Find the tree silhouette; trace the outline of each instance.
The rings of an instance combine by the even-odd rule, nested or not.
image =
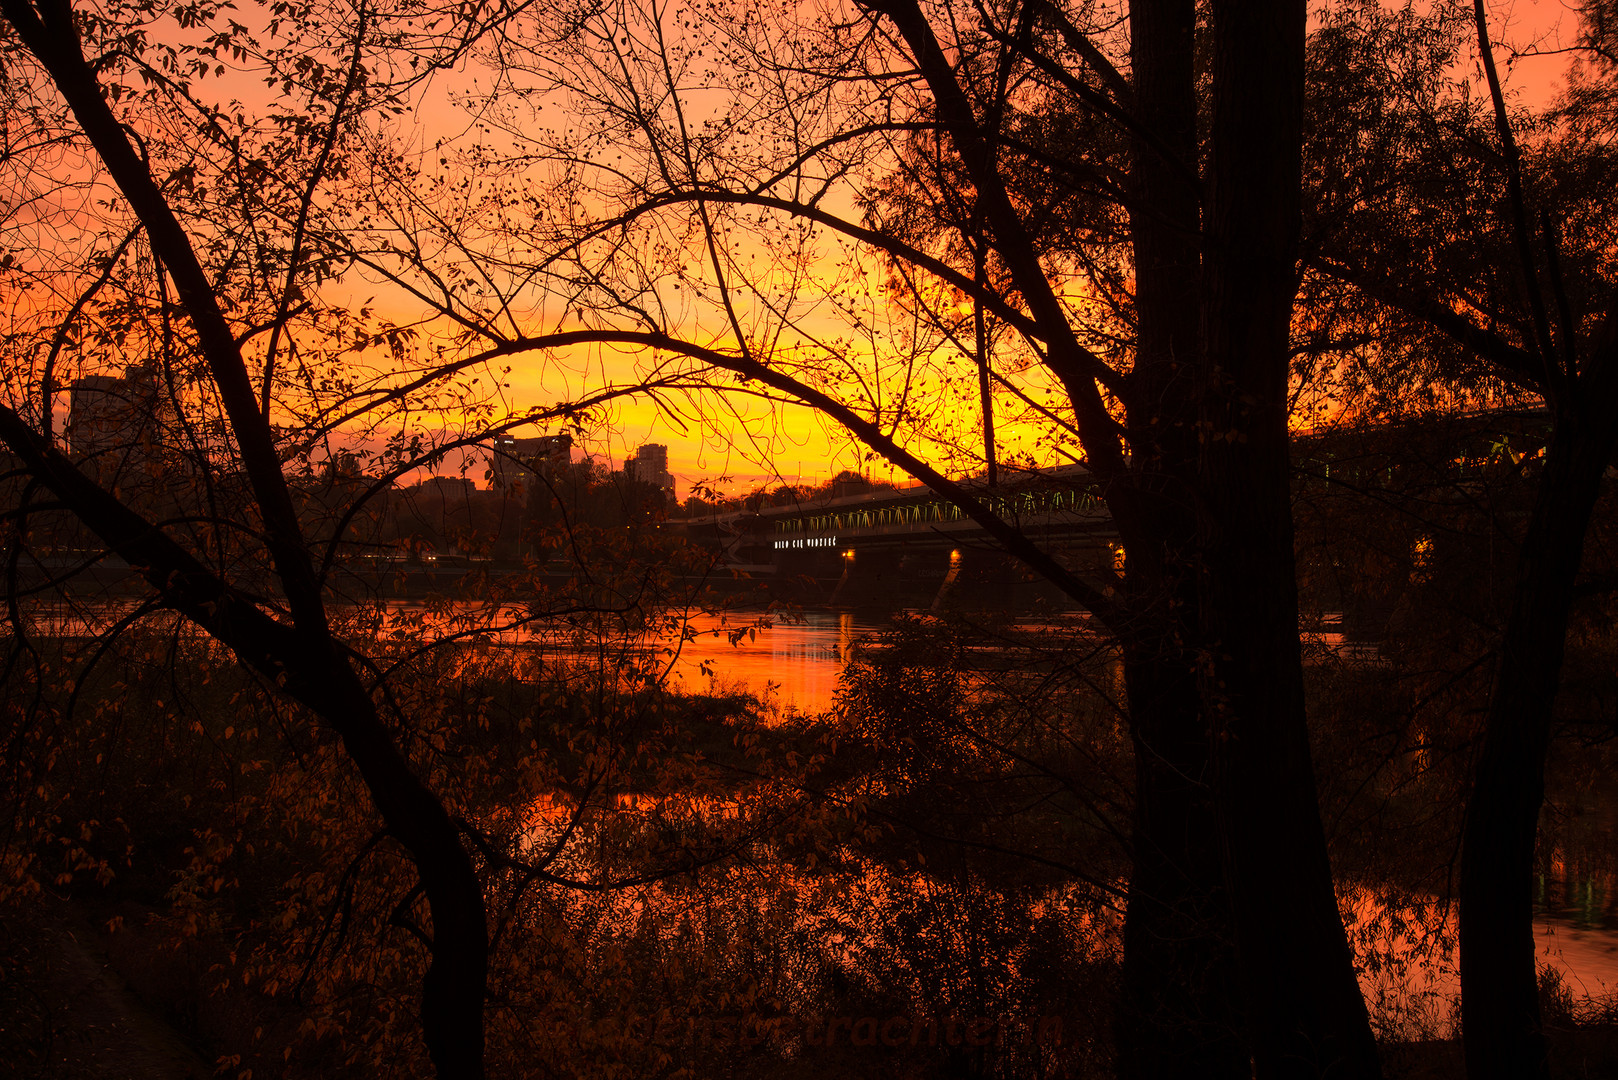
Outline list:
[[[1289,358],[1297,259],[1304,47],[1303,4],[1248,4],[1132,3],[1127,26],[1042,3],[962,10],[899,1],[837,12],[626,6],[580,13],[559,25],[513,19],[489,48],[502,80],[483,114],[490,134],[458,159],[482,181],[476,205],[503,223],[504,253],[480,252],[416,184],[386,204],[391,220],[442,223],[416,248],[451,251],[470,292],[397,258],[370,260],[494,349],[558,357],[583,346],[632,350],[647,371],[687,373],[717,395],[752,395],[808,407],[960,506],[995,541],[1078,600],[1118,637],[1136,753],[1134,861],[1125,948],[1124,1072],[1226,1075],[1379,1071],[1331,886],[1305,730],[1288,488]],[[1042,444],[1086,463],[1129,553],[1117,576],[1079,574],[928,461],[993,461],[980,439],[1000,394]],[[539,299],[557,316],[540,332],[508,314]],[[975,341],[979,314],[1001,335],[992,359]],[[465,205],[460,182],[437,184],[442,205]],[[1012,116],[1050,117],[1043,134]]]
[[[1544,409],[1549,427],[1535,471],[1535,500],[1519,532],[1514,589],[1493,662],[1494,678],[1466,822],[1460,884],[1462,1001],[1468,1075],[1477,1077],[1549,1075],[1540,1019],[1532,920],[1532,874],[1553,714],[1587,531],[1618,439],[1618,312],[1606,243],[1611,217],[1604,193],[1614,164],[1610,152],[1585,124],[1598,123],[1600,97],[1587,81],[1571,97],[1563,129],[1512,107],[1502,88],[1482,3],[1458,26],[1362,9],[1322,40],[1322,97],[1348,107],[1328,113],[1337,130],[1321,129],[1322,165],[1340,167],[1316,221],[1318,266],[1331,282],[1351,284],[1375,314],[1380,355],[1394,408],[1423,378],[1461,399],[1523,399]],[[1481,63],[1487,97],[1479,103],[1445,92],[1437,60],[1458,53],[1468,33]],[[1600,11],[1593,7],[1584,45],[1599,62]],[[1345,135],[1362,141],[1350,155],[1331,143]]]
[[[1505,100],[1434,117],[1425,82],[1456,54],[1452,34],[1420,39],[1414,61],[1358,29],[1391,25],[1369,7],[1324,21],[1308,53],[1302,2],[1135,0],[1126,10],[1032,2],[969,6],[895,0],[762,12],[747,4],[357,9],[350,17],[270,14],[269,49],[218,9],[173,15],[180,45],[153,44],[139,13],[78,12],[62,0],[5,0],[7,89],[33,140],[6,160],[29,205],[102,204],[94,242],[45,244],[0,271],[58,293],[15,314],[0,432],[29,482],[13,516],[24,522],[63,507],[143,576],[153,605],[183,614],[340,735],[390,834],[409,851],[432,915],[422,1023],[441,1074],[480,1072],[491,880],[515,895],[552,872],[502,849],[423,781],[381,687],[332,624],[333,585],[366,511],[395,481],[527,424],[572,422],[623,396],[649,397],[673,420],[711,433],[751,403],[813,412],[959,506],[993,541],[1089,610],[1120,653],[1135,780],[1118,1048],[1124,1076],[1375,1076],[1380,1071],[1334,893],[1306,726],[1289,453],[1303,370],[1371,349],[1364,385],[1394,400],[1418,387],[1433,395],[1539,394],[1556,423],[1520,572],[1469,829],[1466,925],[1472,1059],[1517,1069],[1538,1054],[1520,941],[1546,733],[1585,523],[1612,446],[1609,299],[1575,287],[1599,259],[1591,184],[1559,221],[1534,215],[1539,186],[1599,165],[1596,154],[1523,159]],[[110,358],[144,349],[163,361],[150,442],[180,454],[169,503],[145,502],[95,462],[139,461],[143,435],[112,449],[58,438],[57,404],[73,373],[106,379]],[[1122,541],[1115,565],[1079,568],[957,478],[1059,459],[1083,463]],[[449,90],[474,119],[461,134],[397,137],[390,118],[437,100],[434,78],[458,65],[490,81]],[[199,98],[226,59],[264,73],[273,101],[258,118]],[[503,364],[533,364],[568,389],[551,408],[512,412]],[[318,516],[287,476],[326,468],[346,492]],[[330,290],[364,280],[387,292],[383,306],[336,304]],[[1476,942],[1510,929],[1513,954],[1496,973]],[[620,610],[579,557],[586,607]],[[740,418],[761,453],[794,434]],[[569,520],[565,496],[536,508],[541,524]],[[334,465],[369,439],[367,472]],[[576,555],[605,535],[585,527],[569,540]],[[15,236],[35,222],[12,209]]]
[[[417,936],[428,952],[420,989],[420,1027],[440,1076],[482,1076],[491,902],[513,910],[536,884],[603,891],[709,861],[688,842],[660,849],[624,875],[581,880],[547,868],[569,845],[590,835],[593,793],[622,782],[623,753],[613,746],[578,767],[580,790],[549,854],[495,839],[438,770],[406,707],[412,697],[389,680],[441,644],[528,627],[559,613],[538,603],[516,615],[497,596],[439,634],[429,632],[402,658],[388,642],[365,654],[334,607],[355,601],[344,575],[350,553],[377,543],[361,525],[395,481],[526,422],[576,419],[623,389],[516,416],[491,414],[484,392],[456,375],[480,359],[410,364],[415,330],[326,300],[320,289],[354,255],[330,233],[322,210],[363,153],[363,118],[395,109],[416,68],[451,62],[466,44],[455,35],[409,33],[415,11],[382,18],[368,7],[341,24],[304,12],[261,28],[270,47],[219,11],[101,13],[53,1],[5,5],[4,79],[20,142],[8,148],[7,277],[27,299],[10,313],[0,430],[13,464],[8,539],[8,678],[47,671],[29,637],[28,597],[59,588],[107,555],[122,561],[145,588],[130,614],[111,619],[110,638],[154,612],[173,612],[223,645],[248,672],[314,717],[340,745],[382,825],[335,884],[334,910],[351,908],[356,871],[382,841],[402,847],[415,874],[386,923]],[[580,617],[650,606],[650,572],[633,557],[616,560],[640,582],[590,581],[590,599],[555,606]],[[204,81],[223,76],[227,60],[269,76],[271,102],[255,115],[206,101]],[[34,557],[31,526],[65,510],[88,532],[36,564],[44,584],[18,570]],[[59,399],[71,387],[77,424],[64,441],[55,425]],[[343,464],[358,445],[380,476]],[[446,422],[422,427],[401,419],[424,409]],[[147,360],[118,377],[103,372],[136,356]],[[141,19],[157,18],[165,33],[149,38]],[[371,349],[388,358],[377,368],[359,358]],[[83,680],[112,641],[89,653]],[[643,662],[618,658],[630,680]],[[20,243],[55,230],[49,242]]]

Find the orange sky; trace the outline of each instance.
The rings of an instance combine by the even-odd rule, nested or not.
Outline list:
[[[779,481],[817,483],[846,467],[871,472],[876,478],[903,480],[882,461],[869,462],[839,431],[806,408],[767,406],[755,399],[734,396],[716,403],[711,395],[702,403],[677,403],[672,411],[647,400],[623,400],[609,407],[579,442],[589,452],[606,455],[616,465],[645,442],[666,444],[682,498],[696,481],[729,481],[720,486],[735,490]],[[1510,4],[1490,4],[1495,40],[1517,47],[1515,52],[1503,46],[1499,54],[1508,83],[1532,103],[1543,103],[1556,94],[1568,58],[1555,50],[1568,44],[1576,22],[1565,0],[1518,0]],[[587,360],[579,352],[571,366],[565,358],[513,357],[503,398],[512,409],[521,410],[564,400],[599,378],[628,378],[630,361]],[[475,73],[464,70],[444,76],[432,90],[436,103],[422,107],[413,121],[402,121],[398,131],[419,148],[428,147],[435,125],[453,124],[456,112],[441,100],[474,83]],[[966,378],[968,368],[939,366],[919,384],[918,399],[958,412],[960,429],[976,431],[975,386],[966,394],[948,381]],[[1036,432],[1007,423],[1012,404],[1008,396],[997,403],[1002,458],[1022,452],[1045,464],[1060,460],[1036,445]],[[390,296],[387,287],[345,283],[336,288],[352,291],[355,302],[382,290],[376,302],[402,324],[417,317],[413,302],[401,293]],[[810,272],[810,288],[849,284],[842,254],[828,246],[823,263]],[[263,96],[255,79],[223,84],[251,101]],[[541,332],[554,327],[534,326],[528,332]],[[954,471],[970,467],[963,460]]]
[[[678,475],[682,497],[693,480],[729,477],[734,488],[777,479],[759,468],[759,460],[773,460],[778,476],[788,481],[818,482],[841,468],[872,469],[873,475],[886,478],[892,471],[880,460],[867,467],[856,450],[828,424],[806,409],[780,408],[772,415],[756,403],[727,403],[738,412],[728,419],[728,438],[722,409],[706,409],[712,422],[681,425],[649,402],[621,403],[591,448],[619,461],[643,442],[660,442],[669,445],[671,470]],[[1569,44],[1577,21],[1565,0],[1516,0],[1512,3],[1490,3],[1491,29],[1507,85],[1530,104],[1546,104],[1559,90],[1569,57],[1559,50]],[[556,392],[541,370],[518,361],[510,377],[514,402],[521,404],[540,403]],[[1001,415],[1001,453],[1032,450],[1032,433],[1015,430]],[[977,423],[975,412],[962,423],[975,430]],[[997,408],[1009,411],[1009,400]]]

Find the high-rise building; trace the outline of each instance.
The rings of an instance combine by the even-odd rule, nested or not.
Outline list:
[[[633,479],[653,485],[666,493],[672,501],[675,497],[675,482],[667,466],[668,446],[661,444],[644,444],[636,450],[633,457],[625,462],[625,472]]]
[[[66,435],[71,455],[92,475],[106,480],[116,475],[126,478],[143,471],[159,475],[173,465],[163,449],[176,415],[151,367],[129,366],[122,376],[92,375],[76,379],[69,385],[69,412]]]
[[[557,476],[570,463],[573,442],[571,434],[562,434],[523,438],[501,435],[491,443],[490,466],[491,488],[508,492],[519,487],[531,491],[531,481],[537,476]]]
[[[136,404],[129,381],[123,377],[103,375],[90,375],[74,380],[69,387],[69,415],[66,434],[73,457],[83,460],[102,454],[128,442],[130,422],[136,412]]]

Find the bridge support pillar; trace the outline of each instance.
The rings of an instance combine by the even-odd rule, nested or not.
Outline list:
[[[843,571],[840,578],[827,601],[828,606],[836,606],[839,601],[853,575],[855,562],[855,552],[853,548],[848,548],[842,552]]]
[[[963,560],[961,551],[957,549],[951,551],[949,557],[949,569],[931,605],[931,611],[940,611],[960,574]]]

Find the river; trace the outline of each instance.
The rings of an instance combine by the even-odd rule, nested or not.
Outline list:
[[[682,644],[672,677],[688,692],[745,690],[785,708],[790,707],[810,714],[832,707],[839,675],[863,638],[881,631],[886,625],[848,612],[805,611],[788,616],[761,612],[699,617],[691,621],[697,637]],[[727,631],[745,627],[750,629],[733,644]]]
[[[695,614],[688,621],[687,641],[677,631],[653,637],[648,647],[672,652],[669,681],[689,693],[749,692],[772,700],[777,706],[814,714],[832,706],[839,674],[862,638],[882,631],[888,624],[867,614],[818,610],[784,612],[759,609]],[[516,605],[492,611],[480,605],[458,604],[446,608],[417,601],[397,600],[385,604],[385,621],[376,629],[385,635],[453,636],[477,626],[509,625],[520,621],[525,611]],[[24,612],[32,633],[47,637],[91,637],[105,632],[136,608],[133,603],[101,600],[84,603],[35,603]],[[544,644],[566,655],[568,631],[558,631],[554,622],[544,622],[475,636],[506,646]],[[156,620],[174,618],[158,613]]]
[[[694,616],[686,640],[669,633],[647,644],[670,657],[669,680],[689,692],[752,692],[782,708],[815,714],[833,705],[840,673],[863,639],[881,632],[887,623],[867,613],[808,610],[787,613],[758,610]],[[1550,874],[1540,882],[1543,910],[1534,927],[1538,964],[1555,972],[1575,1002],[1585,998],[1609,998],[1618,993],[1618,890],[1608,869],[1562,867],[1558,852]],[[1382,1015],[1385,1034],[1414,1037],[1451,1034],[1459,985],[1452,954],[1420,947],[1407,911],[1383,912],[1372,891],[1344,900],[1355,923],[1388,915],[1387,924],[1400,929],[1378,947],[1408,957],[1408,966],[1361,975],[1371,1012]],[[75,635],[103,631],[128,609],[117,604],[38,612],[35,632]],[[388,604],[388,624],[399,631],[424,622],[441,631],[458,617],[408,601]],[[536,644],[539,639],[525,629],[487,636],[507,645]],[[1431,929],[1444,916],[1435,905],[1421,921]],[[547,630],[544,638],[565,655],[566,640]],[[1055,626],[1031,625],[1020,630],[1051,633]],[[1321,644],[1340,648],[1335,636],[1318,635]],[[1605,819],[1597,828],[1607,837]]]
[[[675,670],[684,687],[694,690],[743,688],[811,713],[831,706],[840,672],[864,636],[880,632],[886,624],[847,613],[808,611],[790,620],[777,617],[732,647],[723,631],[764,613],[696,622],[702,636],[688,644]],[[1537,964],[1555,973],[1573,1003],[1618,995],[1618,902],[1604,872],[1583,873],[1569,869],[1558,880],[1540,883],[1546,909],[1534,923]],[[1452,1036],[1458,1016],[1459,981],[1453,951],[1429,950],[1417,945],[1416,936],[1401,932],[1380,946],[1406,955],[1409,965],[1377,971],[1369,963],[1361,977],[1362,987],[1387,1036],[1411,1038]],[[1391,915],[1390,925],[1407,926],[1412,912],[1386,912],[1370,891],[1345,901],[1356,922]],[[1446,917],[1452,941],[1455,912],[1433,905],[1424,917],[1429,927]],[[1317,642],[1333,648],[1351,647],[1336,635],[1316,635]]]

